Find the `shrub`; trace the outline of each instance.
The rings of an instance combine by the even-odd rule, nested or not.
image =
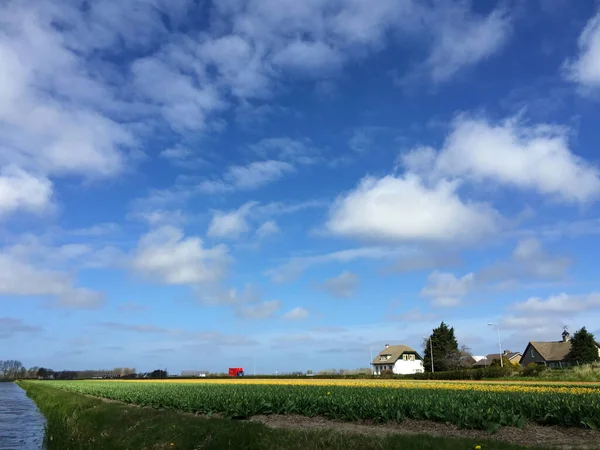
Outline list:
[[[530,362],[523,370],[523,375],[526,376],[538,376],[543,372],[547,369],[544,365],[540,365],[533,363],[535,362]]]

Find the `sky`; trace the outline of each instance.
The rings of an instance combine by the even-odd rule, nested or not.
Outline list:
[[[443,321],[454,327],[458,341],[479,356],[498,351],[498,324],[502,348],[522,352],[530,340],[558,340],[565,325],[572,332],[584,326],[600,337],[600,290],[597,264],[600,247],[600,3],[595,1],[539,0],[466,1],[358,0],[103,0],[7,0],[0,3],[0,359],[20,359],[25,365],[67,369],[114,368],[226,371],[229,366],[263,373],[365,367],[386,344],[406,344],[421,352],[423,338]]]

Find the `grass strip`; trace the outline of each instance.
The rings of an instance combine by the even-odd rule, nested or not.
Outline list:
[[[325,449],[337,450],[404,449],[427,450],[454,450],[475,449],[478,445],[483,450],[517,450],[523,447],[496,441],[475,441],[468,439],[442,439],[438,437],[393,435],[378,437],[341,433],[327,430],[301,431],[269,428],[261,424],[224,419],[208,419],[175,411],[136,407],[117,402],[109,402],[53,388],[42,383],[30,382],[20,382],[22,386],[47,418],[46,443],[47,450],[139,449],[240,450],[288,450]]]

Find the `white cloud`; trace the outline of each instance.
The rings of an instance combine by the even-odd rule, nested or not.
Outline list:
[[[575,59],[567,61],[564,66],[566,77],[573,82],[577,83],[585,89],[595,89],[600,87],[600,11],[588,21],[578,40],[579,53]]]
[[[249,225],[247,222],[247,217],[251,210],[256,204],[256,202],[248,202],[240,207],[239,209],[228,212],[215,211],[207,232],[207,235],[211,237],[230,238],[234,239],[238,237],[249,230]]]
[[[200,303],[207,305],[236,305],[260,302],[261,297],[260,293],[256,286],[248,284],[241,290],[234,288],[226,289],[220,286],[203,286],[199,289],[197,289],[197,293]]]
[[[341,263],[345,263],[360,259],[379,260],[385,260],[394,259],[407,254],[412,254],[413,249],[406,247],[382,247],[375,246],[371,247],[365,247],[343,250],[325,254],[292,258],[288,261],[280,266],[266,271],[265,274],[271,277],[271,281],[275,283],[282,283],[291,281],[300,276],[304,270],[314,265],[323,264],[331,262]]]
[[[341,53],[327,44],[319,41],[311,42],[297,40],[290,43],[284,48],[273,56],[273,63],[288,69],[293,69],[302,72],[306,72],[315,74],[326,73],[340,68],[343,62],[343,58]]]
[[[389,175],[379,179],[374,177],[365,177],[355,190],[340,196],[331,207],[326,227],[332,233],[361,239],[397,242],[408,241],[469,241],[493,232],[499,228],[501,216],[488,205],[475,203],[465,203],[456,195],[457,184],[442,180],[431,186],[427,186],[419,176],[410,173],[398,177]]]
[[[445,177],[450,176],[477,182],[493,181],[522,189],[528,189],[569,202],[588,202],[600,198],[600,172],[598,168],[570,151],[568,144],[567,131],[564,127],[545,124],[528,126],[520,122],[518,118],[512,118],[496,124],[491,123],[487,120],[462,116],[455,121],[453,130],[447,138],[441,151],[436,155],[431,149],[421,148],[404,156],[403,160],[406,167],[414,171],[433,171],[433,177]],[[432,164],[427,166],[427,160]]]
[[[30,262],[23,255],[19,255],[17,249],[7,249],[0,254],[0,295],[7,296],[36,296],[52,298],[48,306],[75,309],[93,309],[101,306],[104,302],[103,294],[89,289],[75,286],[70,276],[65,273],[40,267]]]
[[[468,294],[475,284],[475,273],[470,273],[460,278],[455,277],[453,274],[438,271],[434,271],[427,278],[426,286],[422,289],[420,294],[424,297],[431,299],[433,306],[450,307],[457,306],[461,301],[464,296]]]
[[[131,264],[133,269],[150,280],[155,282],[172,285],[195,285],[217,281],[224,276],[229,258],[227,245],[218,245],[212,248],[205,248],[202,241],[199,237],[185,237],[181,229],[168,225],[153,230],[141,237],[132,258]]]
[[[16,211],[26,211],[36,213],[42,213],[46,212],[51,208],[52,204],[53,191],[52,184],[47,178],[33,175],[15,167],[4,167],[0,172],[0,218]]]
[[[321,151],[315,147],[311,140],[307,138],[299,139],[294,139],[287,137],[275,137],[273,138],[265,138],[250,146],[250,149],[258,155],[264,158],[274,158],[296,164],[312,164],[321,160]]]
[[[487,58],[501,49],[508,39],[511,29],[511,17],[503,10],[498,9],[493,11],[486,17],[479,17],[471,14],[463,8],[462,7],[446,8],[449,13],[447,19],[435,28],[435,43],[425,65],[430,70],[432,81],[437,82],[446,81],[460,69],[478,62]]]
[[[305,308],[301,307],[297,307],[293,309],[284,314],[282,317],[285,320],[303,320],[309,317],[309,313]]]
[[[270,160],[264,161],[256,161],[244,166],[239,165],[231,166],[225,173],[221,179],[213,180],[204,180],[199,185],[199,191],[210,194],[223,193],[238,190],[251,190],[256,189],[280,179],[287,173],[294,171],[294,167],[288,163],[280,161]]]
[[[222,99],[218,90],[206,77],[200,64],[201,73],[198,73],[197,65],[186,73],[182,73],[177,66],[181,61],[176,60],[181,56],[178,49],[170,49],[172,53],[158,55],[136,60],[131,67],[135,87],[145,100],[155,107],[164,120],[174,128],[177,132],[184,133],[188,131],[204,131],[213,113],[225,108],[226,104]]]
[[[600,307],[600,293],[592,293],[584,295],[570,295],[565,293],[561,293],[544,299],[537,297],[529,297],[526,301],[514,304],[513,308],[523,314],[547,314],[572,315],[594,309]]]
[[[358,286],[358,276],[352,272],[344,271],[339,275],[327,280],[320,285],[320,288],[324,290],[334,297],[343,298],[347,298],[353,296]]]
[[[495,282],[499,281],[505,283],[515,282],[519,280],[540,279],[555,281],[564,279],[572,263],[570,258],[549,254],[538,240],[534,238],[529,238],[519,241],[511,256],[510,260],[496,263],[483,269],[477,274],[478,282]]]
[[[280,229],[275,221],[270,220],[265,222],[257,229],[255,234],[257,238],[262,239],[272,235],[280,233]]]
[[[239,308],[237,311],[237,316],[248,319],[265,319],[269,318],[274,317],[277,312],[281,309],[281,302],[278,300],[271,301],[264,301],[258,304],[253,305]]]

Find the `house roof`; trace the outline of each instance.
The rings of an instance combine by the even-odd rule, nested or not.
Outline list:
[[[518,356],[522,356],[523,355],[519,352],[511,352],[503,355],[505,357],[509,360],[510,360]],[[500,358],[499,354],[493,353],[495,354],[490,354],[486,357],[488,361],[492,361],[496,359],[499,360]]]
[[[413,349],[405,345],[390,345],[379,353],[372,362],[372,364],[387,364],[394,363],[405,353],[411,353],[415,354],[419,359],[423,358]],[[385,355],[390,355],[390,358],[383,361],[380,360],[380,357]]]
[[[529,342],[529,345],[533,347],[545,361],[564,361],[571,349],[571,342],[557,341],[553,342]]]

